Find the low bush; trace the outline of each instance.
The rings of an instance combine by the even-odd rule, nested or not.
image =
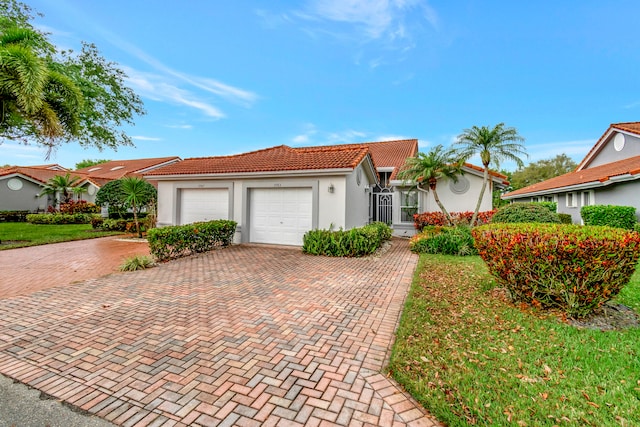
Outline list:
[[[150,257],[137,255],[132,257],[127,258],[120,267],[120,271],[133,271],[145,269],[155,266],[154,260]]]
[[[0,222],[26,222],[26,217],[29,213],[29,211],[0,211]]]
[[[640,223],[636,223],[634,226],[634,230],[639,233],[640,233]]]
[[[522,203],[518,202],[507,205],[497,210],[491,219],[491,223],[560,223],[560,219],[556,213],[550,211],[549,208],[539,203]]]
[[[635,215],[636,207],[626,206],[602,205],[592,205],[590,206],[582,206],[580,213],[585,225],[606,226],[633,230],[637,220]]]
[[[91,224],[93,229],[102,229],[102,224],[103,226],[104,219],[102,216],[96,215],[94,216],[93,216],[91,220]]]
[[[559,213],[557,214],[562,224],[572,224],[573,222],[572,216],[569,214],[561,213]]]
[[[469,255],[476,255],[477,251],[475,250],[473,238],[471,234],[471,228],[467,226],[447,227],[429,226],[424,228],[422,232],[412,237],[410,241],[410,248],[414,253],[420,253],[454,255],[464,256]]]
[[[532,203],[547,208],[550,212],[555,213],[557,212],[557,204],[556,202],[552,202],[547,201],[543,202],[530,202]]]
[[[449,225],[443,212],[425,212],[423,213],[414,215],[414,225],[417,230],[423,230],[424,227],[431,226],[445,226]],[[469,225],[473,216],[473,212],[469,211],[463,212],[451,212],[450,214],[455,225]],[[496,210],[488,211],[479,212],[476,225],[480,225],[489,223]]]
[[[100,207],[97,206],[84,200],[74,201],[73,200],[66,203],[61,203],[60,205],[59,212],[63,214],[68,214],[85,213],[92,214],[100,212]]]
[[[160,228],[156,228],[148,230],[147,237],[151,251],[157,260],[162,261],[211,250],[217,247],[225,247],[232,243],[237,224],[235,221],[225,220],[214,220],[216,221],[202,222],[179,226],[172,226]]]
[[[549,224],[493,224],[475,228],[472,232],[478,252],[498,281],[508,289],[512,300],[543,308],[556,308],[573,317],[584,317],[615,296],[629,281],[635,270],[640,254],[640,233],[607,227]]]
[[[382,244],[391,237],[391,229],[384,223],[377,222],[365,226],[348,230],[324,230],[318,229],[309,231],[304,235],[302,248],[303,252],[313,255],[320,255],[340,257],[359,257],[368,255],[374,253]]]
[[[115,231],[126,232],[128,228],[132,228],[129,225],[129,221],[122,219],[108,219],[101,218],[102,222],[100,226],[101,229],[107,231]]]
[[[27,222],[34,224],[90,224],[94,215],[85,213],[67,214],[57,213],[51,214],[30,214],[26,216]]]

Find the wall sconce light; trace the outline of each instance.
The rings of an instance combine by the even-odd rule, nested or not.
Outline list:
[[[335,189],[333,184],[330,184],[329,188],[328,186],[328,192],[330,193],[334,193],[334,191]]]
[[[365,185],[364,188],[365,193],[371,192],[370,191],[371,189],[369,185]]]

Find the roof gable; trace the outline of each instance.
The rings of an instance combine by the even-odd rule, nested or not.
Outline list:
[[[114,160],[79,169],[75,172],[86,174],[97,182],[103,182],[103,183],[137,173],[140,174],[181,160],[178,156],[173,156],[169,157],[151,158],[126,160]]]
[[[236,155],[196,158],[188,158],[176,163],[145,173],[145,176],[178,175],[224,174],[261,173],[285,171],[303,171],[341,169],[354,169],[369,153],[369,149],[363,146],[353,147],[336,146],[318,147],[292,148],[285,145],[260,150]]]
[[[640,137],[640,122],[627,122],[623,123],[619,123],[611,124],[607,130],[594,145],[577,167],[576,171],[582,170],[586,169],[610,141],[614,134],[620,132]]]
[[[8,168],[0,169],[0,179],[2,179],[17,175],[21,175],[35,182],[46,184],[49,179],[59,175],[65,175],[66,173],[70,173],[72,177],[77,176],[86,181],[87,177],[86,174],[70,171],[63,168],[63,170],[57,169],[52,169],[40,166],[28,167],[15,166]]]

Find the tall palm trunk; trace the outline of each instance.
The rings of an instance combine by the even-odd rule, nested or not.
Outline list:
[[[429,187],[433,194],[435,202],[439,207],[445,216],[447,220],[449,225],[453,225],[453,221],[449,213],[444,206],[440,200],[436,189],[437,185],[437,180],[430,180],[429,185]],[[418,188],[420,188],[419,185]]]
[[[134,218],[134,222],[136,227],[136,231],[139,238],[142,238],[142,234],[139,223],[137,214],[137,210],[135,202],[133,202],[132,205],[133,214]]]
[[[471,227],[474,227],[476,223],[481,205],[488,181],[489,177],[488,169],[488,165],[484,165],[483,178],[483,182],[480,193],[474,213],[471,222]]]

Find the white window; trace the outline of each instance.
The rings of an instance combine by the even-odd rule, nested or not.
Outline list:
[[[588,190],[590,191],[586,191],[582,192],[582,195],[581,206],[588,206],[593,205],[595,204],[594,195],[594,191],[592,190]]]
[[[577,207],[577,196],[576,192],[569,192],[571,193],[566,193],[566,206],[569,207]]]
[[[406,190],[399,192],[400,198],[400,222],[413,222],[413,215],[417,213],[418,209],[418,194],[416,190]]]

